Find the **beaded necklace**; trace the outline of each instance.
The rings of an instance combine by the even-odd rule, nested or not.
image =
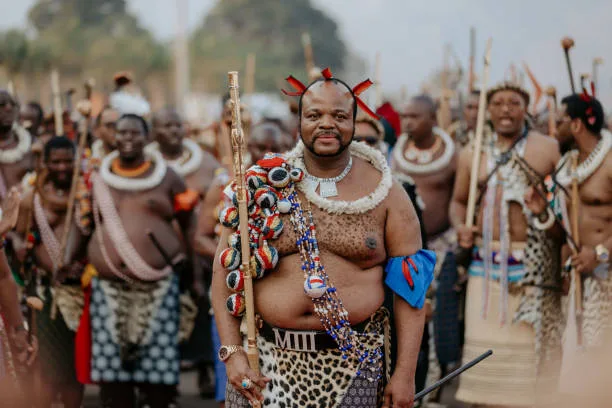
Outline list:
[[[359,366],[356,374],[359,376],[364,375],[367,380],[372,382],[380,379],[382,371],[382,359],[383,355],[381,349],[368,350],[364,341],[360,341],[359,337],[363,336],[353,330],[350,324],[348,312],[337,294],[337,290],[321,263],[320,254],[316,233],[316,229],[310,203],[306,203],[305,210],[301,204],[296,190],[291,186],[287,198],[291,204],[290,220],[297,237],[296,244],[302,260],[302,270],[304,274],[304,291],[313,300],[315,312],[319,318],[328,335],[334,339],[337,343],[343,359],[347,360],[350,356],[356,358]],[[369,370],[362,370],[365,366]]]

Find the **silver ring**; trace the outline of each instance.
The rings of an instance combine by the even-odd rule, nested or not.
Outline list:
[[[243,389],[251,389],[252,387],[252,381],[248,377],[244,377],[242,380],[241,385]]]

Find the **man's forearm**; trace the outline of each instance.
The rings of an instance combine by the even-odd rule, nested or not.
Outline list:
[[[4,251],[0,251],[0,307],[10,327],[15,327],[20,326],[23,322],[23,318],[20,311],[17,286],[13,277],[5,255]]]
[[[415,309],[398,296],[394,296],[394,310],[398,350],[396,366],[394,374],[398,374],[409,379],[413,379],[416,371],[416,366],[425,324],[425,313],[424,309]]]
[[[450,202],[449,211],[449,216],[452,226],[456,228],[461,225],[465,224],[465,221],[467,209],[467,205],[454,200]]]

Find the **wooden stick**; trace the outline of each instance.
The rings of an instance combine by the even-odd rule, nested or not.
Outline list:
[[[247,191],[244,176],[244,158],[246,143],[242,127],[239,94],[238,72],[231,70],[228,74],[230,98],[232,102],[232,119],[231,138],[234,156],[233,164],[239,215],[239,228],[241,243],[242,270],[244,274],[245,309],[247,324],[247,354],[250,367],[259,374],[259,361],[256,340],[256,330],[254,304],[253,281],[254,272],[251,267],[250,261],[251,259],[248,224]]]
[[[11,80],[9,80],[7,86],[7,91],[14,99],[16,96],[15,88],[14,86],[14,82]]]
[[[315,67],[313,52],[313,48],[312,47],[310,34],[307,31],[302,34],[302,42],[304,50],[305,62],[305,66],[308,77],[312,80],[311,76]]]
[[[575,43],[573,39],[569,37],[566,37],[562,39],[561,43],[564,51],[566,62],[572,93],[576,93],[575,83],[574,82],[574,77],[571,62],[569,54],[569,50],[574,47]]]
[[[597,90],[598,88],[598,66],[602,64],[603,64],[603,59],[600,57],[598,57],[593,59],[592,66],[592,80],[594,85]]]
[[[255,83],[256,61],[256,57],[255,53],[250,53],[247,55],[246,66],[246,73],[245,90],[245,94],[250,95],[254,94],[255,88]]]
[[[468,89],[468,93],[474,92],[475,74],[475,63],[476,41],[476,32],[474,27],[470,27],[470,55],[469,68]]]
[[[468,200],[465,225],[471,228],[474,222],[474,214],[477,195],[478,179],[480,168],[481,155],[484,129],[486,104],[486,89],[489,76],[490,62],[490,58],[492,43],[492,39],[489,39],[486,46],[482,83],[480,89],[479,106],[476,133],[473,147],[474,151],[472,159],[472,164],[470,180]]]
[[[537,114],[537,108],[543,94],[543,89],[533,73],[530,69],[526,62],[523,62],[523,66],[527,74],[531,81],[535,91],[532,106],[532,114],[535,115]]]
[[[55,123],[55,135],[60,137],[63,133],[63,116],[62,105],[60,89],[59,80],[59,75],[57,70],[53,69],[51,73],[51,86],[53,97],[53,107]]]
[[[556,124],[556,114],[557,105],[556,92],[556,88],[550,85],[545,91],[548,98],[547,101],[547,106],[549,114],[548,123],[548,131],[549,135],[554,137],[557,131]]]
[[[382,105],[382,99],[381,76],[381,56],[380,52],[376,52],[375,67],[375,101],[374,108],[377,108]]]
[[[575,254],[580,251],[579,228],[579,195],[577,173],[576,171],[578,166],[578,155],[577,152],[572,156],[572,172],[573,176],[572,181],[571,225],[573,238],[576,246],[573,250]],[[580,347],[582,344],[582,289],[581,277],[576,268],[572,268],[572,272],[575,284],[574,289],[574,297],[576,314],[577,334],[577,343]]]

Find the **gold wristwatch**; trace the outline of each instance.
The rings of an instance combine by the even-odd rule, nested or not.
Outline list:
[[[609,251],[606,247],[601,244],[600,244],[595,247],[596,257],[597,255],[597,261],[602,264],[603,263],[609,263],[610,261]]]
[[[220,361],[225,362],[229,359],[230,356],[239,351],[243,351],[243,347],[240,345],[229,345],[225,346],[221,346],[218,352],[218,357]]]

